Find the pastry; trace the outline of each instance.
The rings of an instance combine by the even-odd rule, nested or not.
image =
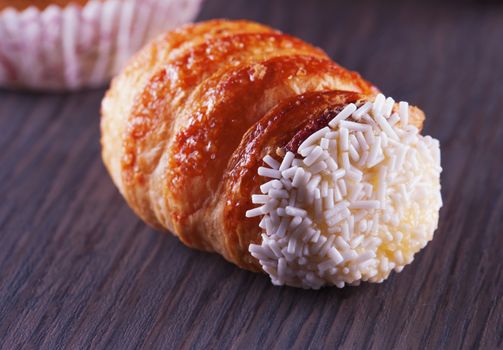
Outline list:
[[[0,0],[0,10],[5,9],[3,8],[11,7],[17,10],[23,10],[29,7],[33,6],[39,9],[44,9],[49,6],[52,5],[64,7],[70,4],[73,4],[82,6],[86,4],[89,0]]]
[[[242,268],[267,273],[274,284],[313,288],[329,285],[358,285],[360,281],[381,282],[394,270],[399,272],[432,237],[437,225],[441,202],[439,177],[441,172],[439,142],[431,137],[420,135],[425,114],[416,107],[384,97],[372,84],[335,63],[322,51],[300,40],[254,22],[214,20],[184,27],[159,37],[140,51],[114,80],[102,103],[102,148],[103,160],[114,182],[133,210],[146,222],[157,229],[170,231],[189,247],[215,252]]]
[[[197,15],[202,0],[14,0],[0,0],[0,87],[45,90],[72,90],[103,85],[114,75],[118,73],[130,56],[158,34],[192,20]]]

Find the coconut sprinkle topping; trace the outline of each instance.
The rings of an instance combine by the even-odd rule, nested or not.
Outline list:
[[[260,263],[264,271],[270,275],[273,284],[317,289],[325,285],[334,285],[341,288],[347,285],[358,285],[361,281],[380,282],[387,278],[392,270],[400,272],[406,264],[411,263],[415,254],[431,240],[438,223],[438,213],[442,203],[439,178],[441,171],[439,142],[429,136],[420,135],[418,129],[409,123],[409,108],[407,102],[401,102],[395,108],[395,101],[380,94],[373,101],[358,105],[348,104],[323,128],[313,133],[300,144],[296,154],[289,152],[280,160],[266,154],[257,173],[266,179],[260,187],[261,194],[252,194],[252,202],[258,206],[246,212],[246,217],[262,217],[259,226],[263,231],[261,244],[250,244],[249,251]]]

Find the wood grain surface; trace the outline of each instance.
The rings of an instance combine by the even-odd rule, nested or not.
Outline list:
[[[442,177],[444,205],[436,237],[401,274],[395,274],[383,284],[369,284],[340,290],[333,288],[311,291],[272,286],[266,276],[240,270],[218,256],[187,249],[173,237],[147,228],[129,209],[113,185],[101,162],[99,140],[99,108],[104,89],[68,94],[46,94],[0,91],[0,348],[5,349],[127,349],[190,348],[203,349],[294,348],[393,349],[503,349],[503,7],[497,3],[461,1],[331,1],[207,0],[199,19],[218,17],[247,18],[267,23],[324,48],[338,62],[377,84],[385,93],[421,106],[427,112],[426,132],[441,140],[444,171]]]

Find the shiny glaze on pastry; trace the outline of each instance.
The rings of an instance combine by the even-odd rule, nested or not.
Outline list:
[[[145,221],[156,228],[170,230],[186,245],[208,251],[216,251],[239,266],[260,271],[260,267],[247,250],[250,243],[259,241],[260,230],[254,220],[245,220],[243,214],[258,183],[256,165],[267,150],[285,146],[289,139],[306,121],[317,117],[326,109],[335,108],[343,101],[373,96],[379,91],[355,72],[348,71],[330,60],[324,52],[302,41],[262,25],[246,21],[231,21],[215,20],[181,28],[158,38],[134,57],[121,75],[114,80],[102,104],[102,133],[103,159],[115,183],[134,211]],[[298,98],[313,100],[313,108],[291,114],[285,113]],[[326,90],[346,90],[354,93],[325,93]],[[254,139],[259,139],[264,146],[253,148]],[[268,135],[267,140],[260,135]]]

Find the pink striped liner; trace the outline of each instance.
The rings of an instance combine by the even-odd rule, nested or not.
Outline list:
[[[86,87],[96,87],[107,83],[112,76],[118,73],[129,57],[156,35],[194,19],[199,11],[202,0],[91,0],[84,6],[69,5],[63,8],[54,5],[42,10],[32,7],[23,11],[7,8],[0,12],[0,86],[41,90],[74,90]]]

